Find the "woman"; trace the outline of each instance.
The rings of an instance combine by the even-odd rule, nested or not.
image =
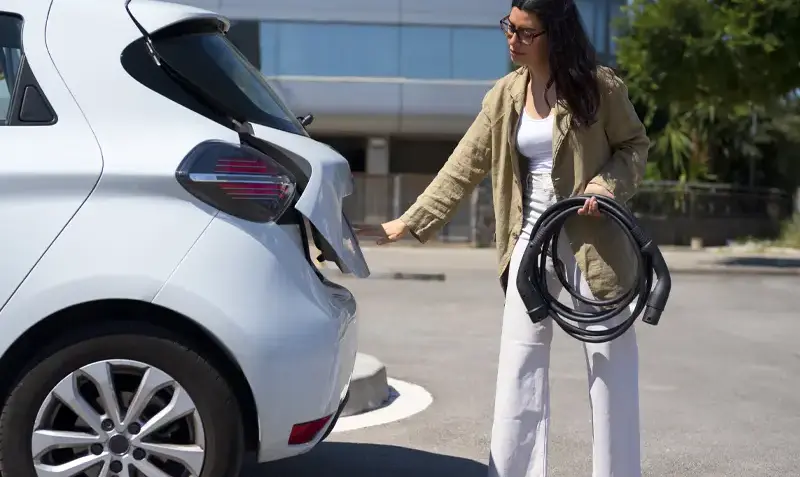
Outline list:
[[[549,416],[548,373],[553,324],[550,318],[536,325],[530,321],[514,284],[520,261],[537,217],[558,199],[583,193],[608,196],[625,203],[634,193],[644,173],[649,141],[621,80],[610,69],[596,66],[594,51],[582,27],[577,9],[572,0],[514,0],[510,14],[501,21],[512,59],[520,68],[498,81],[485,96],[480,113],[440,172],[419,198],[400,218],[383,224],[377,230],[380,244],[394,242],[410,233],[423,243],[453,216],[459,204],[487,174],[491,173],[501,282],[506,290],[491,446],[490,477],[544,477],[547,473],[546,457]],[[593,477],[637,477],[641,476],[638,398],[638,353],[634,328],[611,343],[585,345],[593,420]],[[588,199],[577,217],[567,222],[565,239],[559,245],[568,277],[583,295],[605,300],[628,288],[635,267],[621,230],[600,216],[596,199]],[[548,286],[556,297],[562,286],[549,263]]]

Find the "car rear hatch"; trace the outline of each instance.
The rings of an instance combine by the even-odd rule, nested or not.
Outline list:
[[[362,278],[369,277],[369,269],[352,227],[343,212],[343,199],[353,192],[353,179],[348,161],[330,147],[309,137],[304,128],[258,70],[227,40],[226,33],[229,23],[225,18],[211,12],[181,5],[157,2],[137,1],[125,4],[132,20],[140,30],[153,59],[175,82],[208,107],[214,120],[235,124],[242,141],[279,161],[292,172],[299,193],[293,206],[308,220],[315,245],[322,253],[321,259],[336,263],[342,272]]]
[[[293,164],[292,171],[300,193],[293,207],[309,221],[314,244],[321,253],[321,259],[335,263],[343,273],[348,273],[360,278],[368,277],[370,272],[354,231],[343,211],[343,199],[353,193],[354,183],[349,164],[346,159],[332,148],[309,137],[285,132],[276,129],[253,124],[253,136],[243,136],[243,141],[272,157],[287,157]]]

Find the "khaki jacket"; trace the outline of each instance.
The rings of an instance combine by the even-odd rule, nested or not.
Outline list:
[[[516,146],[516,133],[519,117],[524,107],[529,76],[527,69],[521,68],[499,80],[484,97],[481,110],[472,124],[436,177],[401,218],[418,240],[424,243],[452,218],[459,204],[487,174],[491,174],[496,230],[496,239],[500,277],[506,274],[512,252],[523,225],[523,187],[526,173]],[[634,195],[643,177],[650,143],[645,130],[634,109],[623,81],[609,68],[600,67],[598,73],[600,83],[601,101],[596,122],[590,127],[577,129],[571,125],[571,114],[560,102],[554,110],[553,153],[552,177],[557,199],[581,194],[589,183],[599,184],[613,193],[617,201],[625,203]],[[566,222],[565,231],[574,251],[577,262],[596,299],[609,299],[626,290],[635,278],[636,262],[622,230],[608,218],[575,217]]]

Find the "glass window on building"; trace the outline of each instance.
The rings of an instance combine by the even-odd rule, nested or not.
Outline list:
[[[602,52],[604,48],[604,41],[600,38],[599,31],[596,20],[600,17],[603,10],[602,5],[595,1],[587,0],[575,2],[577,6],[587,34],[592,43],[597,51]]]
[[[433,26],[406,26],[401,29],[401,39],[400,64],[401,76],[410,78],[433,79],[452,78],[452,61],[451,57],[452,45],[452,37],[450,29]]]
[[[262,72],[269,76],[386,77],[401,77],[419,79],[455,79],[488,80],[499,78],[507,73],[509,63],[504,38],[498,27],[451,27],[447,26],[387,25],[297,22],[262,22],[260,30],[260,63]]]
[[[576,4],[579,10],[588,35],[594,46],[602,58],[609,58],[613,56],[614,52],[613,37],[615,33],[613,25],[623,13],[621,8],[629,2],[626,0],[577,0]]]
[[[263,74],[270,76],[274,76],[278,74],[278,61],[279,53],[278,49],[279,45],[278,34],[279,29],[277,23],[269,22],[261,22],[259,29],[259,48],[260,68]]]
[[[453,43],[452,55],[453,67],[452,77],[457,79],[484,80],[498,79],[508,73],[510,62],[507,41],[499,28],[452,27]]]
[[[400,41],[400,30],[396,27],[381,25],[353,24],[335,24],[287,22],[278,24],[277,39],[277,72],[282,75],[389,77],[399,76],[399,65],[398,56]]]

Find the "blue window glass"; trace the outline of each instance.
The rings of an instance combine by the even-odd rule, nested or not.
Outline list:
[[[401,35],[400,68],[401,76],[411,78],[433,79],[450,78],[452,73],[451,60],[452,37],[449,29],[440,27],[416,26],[401,27]]]
[[[398,57],[400,38],[399,28],[382,25],[302,23],[279,23],[278,54],[278,73],[282,75],[303,75],[388,77],[399,76],[399,62]]]
[[[509,71],[509,58],[507,42],[499,28],[452,27],[453,48],[452,59],[453,68],[452,77],[457,79],[488,80],[500,78]]]
[[[271,76],[278,74],[278,33],[279,33],[278,24],[273,22],[262,22],[259,29],[259,40],[260,46],[259,50],[260,60],[260,68],[263,74]]]
[[[499,78],[508,71],[508,54],[505,39],[497,27],[468,27],[326,23],[300,22],[262,22],[259,36],[261,67],[264,74],[271,76],[290,76],[401,77],[421,79],[462,79],[487,80]]]
[[[595,2],[583,1],[577,1],[576,3],[587,34],[591,42],[598,51],[604,50],[605,40],[598,37],[597,20],[602,16],[598,14],[600,9],[596,7]]]

